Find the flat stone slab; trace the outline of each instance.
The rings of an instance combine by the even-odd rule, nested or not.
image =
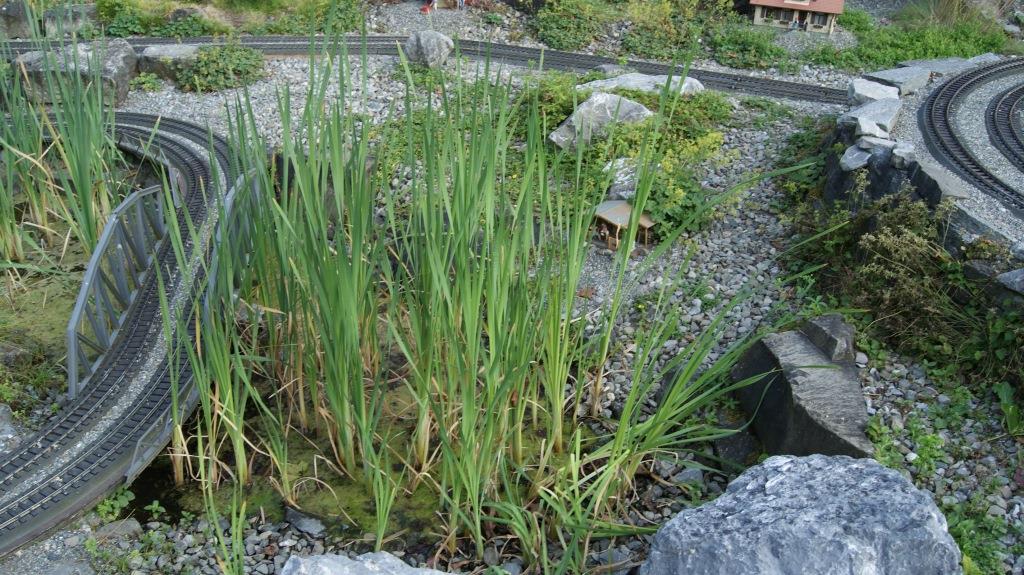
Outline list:
[[[868,418],[858,374],[851,366],[832,363],[829,357],[800,332],[790,331],[766,336],[745,354],[733,369],[732,376],[735,382],[756,378],[754,383],[735,392],[744,410],[754,417],[754,429],[768,452],[778,454],[807,455],[816,453],[870,458],[875,450],[865,434]]]
[[[852,81],[848,88],[848,97],[853,105],[859,105],[885,99],[894,99],[898,98],[900,94],[898,88],[877,82],[862,78],[857,78]]]
[[[897,99],[882,99],[862,105],[842,115],[838,120],[838,124],[855,125],[860,125],[861,122],[874,124],[886,133],[891,132],[899,118],[903,103]]]
[[[1019,269],[1003,273],[997,276],[996,281],[1006,289],[1020,296],[1024,296],[1024,268]]]
[[[282,569],[279,575],[444,575],[444,572],[431,569],[414,568],[387,552],[377,552],[360,555],[353,560],[343,555],[318,555],[303,557],[296,555],[292,555]]]
[[[974,66],[967,59],[959,57],[949,57],[947,58],[920,60],[911,60],[900,62],[900,66],[907,67],[913,67],[925,70],[934,75],[941,76],[955,74],[962,72]]]
[[[862,168],[867,165],[871,157],[871,152],[862,148],[856,144],[847,148],[840,160],[840,168],[845,172],[850,172]]]
[[[900,96],[911,94],[927,86],[930,80],[931,74],[928,70],[914,66],[897,68],[869,73],[863,76],[870,80],[897,88]]]
[[[820,350],[833,362],[852,364],[855,358],[855,329],[845,321],[840,314],[835,313],[817,317],[810,320],[801,328],[801,332]]]
[[[139,58],[139,66],[140,72],[154,74],[159,77],[170,80],[174,80],[179,70],[196,59],[200,46],[192,44],[170,44],[168,45],[154,45],[146,47]]]
[[[610,78],[590,82],[577,86],[576,90],[609,91],[617,89],[634,90],[646,92],[660,92],[669,81],[669,75],[650,75],[632,72],[623,74]],[[704,91],[704,85],[697,80],[689,77],[684,78],[672,77],[671,91],[680,91],[685,95]]]
[[[729,485],[724,494],[707,504],[680,512],[656,533],[647,561],[640,567],[640,575],[848,575],[853,574],[918,575],[960,575],[961,552],[949,533],[947,522],[929,494],[920,490],[898,473],[870,459],[814,455],[807,457],[775,456],[747,470]]]

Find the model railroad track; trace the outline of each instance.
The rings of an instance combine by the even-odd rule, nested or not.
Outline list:
[[[919,124],[928,147],[934,156],[947,167],[982,191],[992,196],[1014,211],[1024,212],[1024,191],[1012,186],[990,172],[967,147],[956,132],[953,123],[953,117],[957,107],[966,96],[984,84],[1007,76],[1024,73],[1024,60],[1010,60],[982,68],[956,76],[934,90],[919,111]],[[999,125],[993,125],[994,120],[989,113],[986,120],[990,131],[999,129]],[[1020,145],[1020,140],[1011,136],[1006,140],[1008,146]],[[1010,154],[1024,152],[1022,148],[1006,148]],[[1000,108],[997,97],[995,107]]]
[[[1024,172],[1024,138],[1022,116],[1024,112],[1024,84],[1009,88],[993,99],[986,111],[986,127],[992,144],[1018,169]]]
[[[159,348],[163,322],[157,273],[148,273],[111,346],[91,375],[88,386],[38,433],[0,460],[0,556],[18,548],[92,506],[156,454],[156,449],[140,456],[137,449],[154,425],[170,420],[172,385],[177,382],[180,397],[188,397],[192,374],[183,350],[177,357],[151,355]],[[134,153],[146,148],[148,158],[176,172],[182,204],[177,215],[179,224],[206,222],[225,182],[235,181],[228,143],[203,128],[182,121],[123,112],[116,117],[115,131],[123,148]],[[351,54],[396,56],[405,36],[346,37],[338,40],[270,36],[242,38],[242,43],[271,55],[299,55],[346,51]],[[604,57],[464,40],[459,47],[464,56],[490,59],[493,63],[581,71],[619,62]],[[846,96],[842,90],[701,70],[689,70],[688,74],[714,89],[832,104],[845,104]],[[165,242],[153,259],[153,267],[166,279],[181,274],[169,242]],[[644,73],[682,75],[686,68],[632,60],[625,65]],[[45,46],[35,42],[11,42],[2,49],[6,58]],[[152,45],[177,43],[175,39],[148,38],[128,40],[138,51]],[[190,290],[183,315],[191,315],[191,291],[197,287],[202,271],[181,289]],[[190,43],[214,44],[224,41],[216,38],[189,39]],[[191,327],[173,335],[179,340],[192,339]],[[186,249],[190,254],[194,246],[186,240]]]
[[[159,348],[162,320],[158,279],[151,272],[141,287],[113,344],[91,377],[89,386],[42,430],[0,461],[0,555],[12,551],[90,507],[118,484],[123,483],[133,464],[138,464],[136,446],[154,423],[169,419],[173,381],[185,391],[191,382],[191,371],[184,355],[174,359],[165,353],[155,366],[146,367],[141,358]],[[177,171],[182,203],[178,216],[179,223],[205,221],[219,196],[208,191],[219,189],[221,176],[232,182],[227,143],[199,127],[184,122],[135,114],[117,115],[115,131],[123,148],[135,151],[146,145],[150,159]],[[153,259],[155,268],[164,271],[165,280],[178,272],[176,257],[167,241]],[[109,411],[124,399],[130,386],[136,386],[135,399],[110,422]],[[182,287],[192,293],[201,272]],[[182,299],[189,309],[192,298],[188,295]],[[178,333],[178,338],[190,338],[192,333]],[[193,251],[192,242],[186,241],[186,251]],[[209,157],[212,142],[213,166]]]
[[[845,105],[848,101],[846,91],[826,87],[692,68],[639,60],[625,61],[625,66],[646,74],[666,75],[671,74],[678,76],[687,73],[710,88],[723,91],[840,105]],[[350,54],[358,54],[364,51],[367,55],[397,56],[407,36],[369,36],[365,37],[345,36],[334,39],[286,36],[244,36],[239,39],[241,44],[264,52],[269,55],[289,56],[315,54],[325,51],[346,51]],[[462,55],[478,59],[489,58],[492,62],[520,66],[543,66],[543,68],[573,71],[589,71],[602,64],[621,64],[619,60],[607,57],[471,40],[460,40],[458,49]],[[149,46],[181,43],[177,38],[134,38],[127,40],[138,52]],[[21,41],[7,45],[8,57],[29,51],[41,49],[46,46],[37,42]],[[199,37],[186,40],[191,44],[215,45],[224,43],[226,39],[215,37]]]

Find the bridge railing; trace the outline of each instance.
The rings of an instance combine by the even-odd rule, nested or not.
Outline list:
[[[82,285],[66,331],[68,386],[68,395],[73,400],[87,386],[91,377],[113,344],[146,277],[151,271],[151,264],[166,234],[164,195],[162,186],[155,186],[132,193],[112,212],[95,248],[84,275]],[[175,197],[177,197],[178,176],[171,173],[169,180]]]

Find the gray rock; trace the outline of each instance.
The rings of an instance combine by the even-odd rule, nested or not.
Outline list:
[[[1004,32],[1008,35],[1014,38],[1020,38],[1022,32],[1020,26],[1013,24],[1005,24],[1003,27]]]
[[[845,172],[850,172],[862,168],[867,165],[871,157],[871,152],[863,149],[856,145],[854,145],[847,148],[840,160],[840,168]]]
[[[901,169],[908,169],[913,162],[916,161],[916,150],[914,144],[904,141],[900,141],[893,147],[891,160],[894,168]]]
[[[443,572],[431,569],[421,569],[412,567],[387,552],[375,552],[361,555],[354,560],[342,555],[319,555],[304,557],[292,555],[282,569],[280,575],[443,575]]]
[[[1013,14],[1014,23],[1015,21],[1019,25],[1024,25],[1024,11],[1016,10]]]
[[[874,122],[866,118],[857,118],[856,125],[855,136],[861,136],[874,137],[884,139],[889,138],[889,132],[883,129]]]
[[[627,200],[631,199],[635,196],[638,180],[636,161],[630,158],[618,158],[608,163],[605,167],[605,173],[611,175],[611,182],[606,197],[609,200]]]
[[[194,61],[198,54],[199,46],[191,44],[167,44],[165,45],[154,45],[146,47],[139,58],[139,71],[145,73],[152,73],[159,77],[173,81],[176,77],[178,70]]]
[[[801,329],[802,333],[833,362],[840,363],[848,363],[852,364],[855,358],[855,330],[850,324],[846,323],[841,314],[829,314],[811,319]]]
[[[653,115],[651,111],[639,103],[616,95],[598,92],[593,94],[585,101],[554,131],[549,136],[549,140],[563,149],[573,147],[579,143],[588,144],[594,136],[603,136],[614,122],[629,123],[638,123]]]
[[[732,376],[735,382],[753,379],[754,383],[738,390],[736,394],[744,410],[754,418],[754,428],[767,452],[796,455],[820,454],[870,457],[875,449],[865,435],[868,417],[858,376],[853,366],[835,364],[802,333],[791,331],[769,335],[749,349],[733,369]]]
[[[74,4],[55,7],[46,11],[43,16],[43,28],[47,37],[71,36],[78,35],[84,31],[93,32],[97,30],[96,23],[97,13],[95,4]]]
[[[1002,61],[1002,57],[994,53],[989,52],[968,59],[967,62],[971,67],[992,64]]]
[[[136,537],[142,534],[142,528],[138,521],[132,518],[128,518],[111,522],[101,526],[95,532],[96,538],[101,540],[106,539],[122,539]]]
[[[897,87],[900,96],[911,94],[925,87],[930,80],[931,74],[928,70],[913,66],[905,67],[879,71],[865,74],[865,78],[890,86]]]
[[[669,81],[669,75],[650,75],[638,73],[626,73],[612,78],[597,80],[576,86],[576,90],[601,91],[612,91],[618,89],[632,90],[658,93]],[[684,78],[672,77],[671,91],[680,91],[683,95],[701,92],[705,89],[702,83],[695,79],[688,77]]]
[[[635,69],[617,64],[611,64],[607,63],[605,64],[601,64],[595,67],[594,70],[605,74],[609,76],[613,76],[635,72]]]
[[[13,367],[19,364],[30,360],[33,354],[30,350],[25,347],[16,344],[4,342],[0,342],[0,365],[8,367]]]
[[[996,278],[997,282],[1006,289],[1020,296],[1024,296],[1024,268],[1022,268],[1000,274]]]
[[[86,81],[91,81],[94,75],[95,67],[99,67],[98,74],[108,98],[114,103],[122,103],[127,96],[130,81],[137,73],[137,58],[134,50],[129,43],[121,38],[66,47],[55,51],[36,51],[23,54],[17,57],[16,64],[24,67],[27,76],[26,91],[31,98],[39,102],[56,103],[60,95],[48,94],[47,74],[80,74]]]
[[[872,152],[876,150],[893,150],[896,144],[893,140],[868,136],[861,136],[856,143],[857,147]]]
[[[4,404],[0,404],[0,453],[15,449],[20,445],[21,439],[20,434],[14,424],[12,411],[8,405]]]
[[[48,575],[95,575],[95,571],[84,561],[73,560],[59,563],[47,567],[47,571]]]
[[[948,58],[917,60],[912,60],[901,62],[899,66],[908,67],[916,67],[927,71],[933,75],[940,76],[956,74],[972,67],[973,65],[965,59],[960,57],[948,57]]]
[[[902,102],[897,99],[884,99],[868,103],[858,107],[840,116],[838,123],[842,125],[849,125],[858,126],[863,122],[872,123],[885,132],[891,132],[897,121],[902,107]]]
[[[815,455],[808,457],[775,456],[741,474],[714,502],[681,512],[661,528],[655,536],[648,559],[640,570],[640,575],[717,575],[750,574],[773,575],[847,575],[851,573],[898,575],[961,574],[961,553],[947,530],[947,522],[928,494],[915,488],[906,478],[872,460]]]
[[[423,30],[412,33],[407,40],[404,47],[405,54],[411,62],[431,68],[437,68],[443,65],[447,60],[454,47],[452,39],[445,35],[432,30]]]
[[[859,105],[885,99],[898,99],[900,92],[898,88],[862,78],[856,78],[849,84],[848,91],[848,97],[853,105]]]
[[[27,0],[9,0],[0,4],[0,39],[5,38],[9,39],[24,38],[31,38],[33,34],[33,20],[27,7]]]
[[[914,179],[920,183],[924,176],[929,180],[931,180],[930,184],[937,192],[940,199],[961,199],[970,197],[970,190],[961,181],[946,170],[942,169],[939,165],[927,160],[917,160],[919,174],[915,174]]]
[[[292,527],[301,532],[316,537],[324,533],[326,528],[322,522],[318,519],[286,506],[285,509],[285,520],[292,525]]]

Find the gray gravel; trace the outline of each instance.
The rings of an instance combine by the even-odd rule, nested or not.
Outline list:
[[[367,29],[373,34],[407,34],[421,30],[435,30],[452,38],[480,40],[540,46],[527,35],[527,17],[497,2],[493,10],[471,7],[460,10],[442,8],[425,15],[419,11],[423,3],[417,0],[406,0],[392,4],[381,4],[370,7],[366,17]]]
[[[838,50],[852,49],[859,44],[855,35],[837,26],[835,31],[831,34],[825,34],[796,30],[781,32],[776,36],[775,43],[784,48],[789,54],[798,55],[811,50],[826,46],[832,47]]]
[[[847,0],[845,4],[846,9],[856,9],[868,12],[877,18],[885,19],[889,19],[906,5],[910,3],[910,0]]]

